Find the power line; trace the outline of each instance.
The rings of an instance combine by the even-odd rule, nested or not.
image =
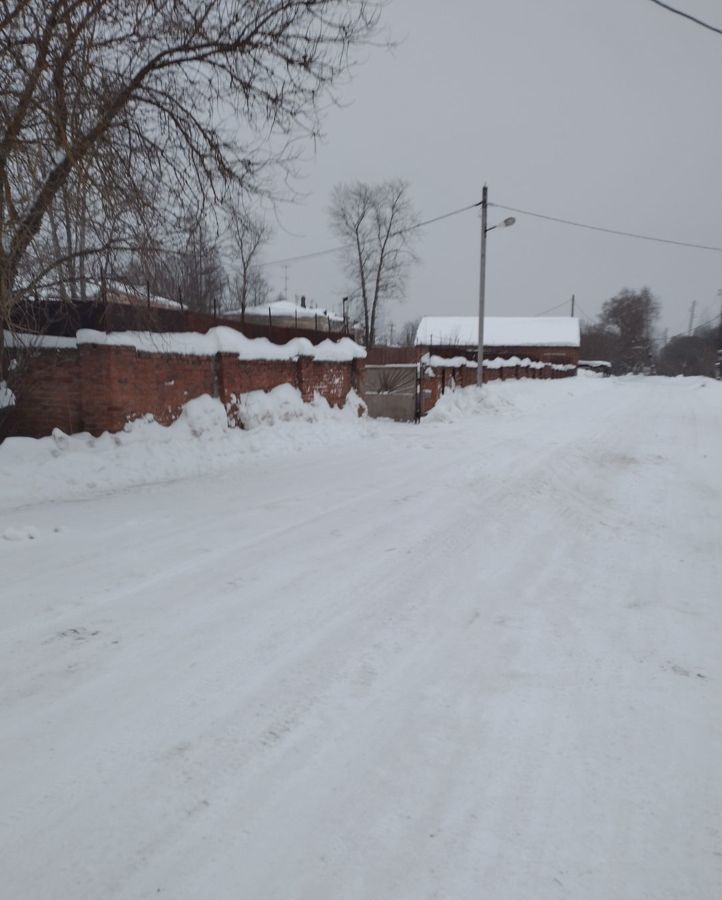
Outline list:
[[[400,234],[405,233],[435,222],[445,219],[481,206],[481,200],[472,204],[466,206],[440,215],[413,225],[407,228],[393,233],[395,234]]]
[[[722,30],[693,16],[690,14],[669,5],[659,0],[650,0],[655,4],[668,11],[683,17],[697,24],[718,34],[722,34]]]
[[[494,206],[503,210],[558,223],[600,232],[654,242],[686,247],[714,252],[722,253],[722,248],[718,247],[663,238],[599,226],[566,219],[496,203],[489,203],[489,206]]]
[[[519,214],[567,225],[619,236],[720,253],[722,248],[718,247],[669,239],[595,225],[566,219],[506,205],[498,203],[489,203],[489,207],[494,207]],[[298,255],[281,258],[259,263],[261,267],[287,264],[334,254],[348,248],[351,244],[342,244],[320,250]],[[476,202],[447,212],[422,221],[393,233],[395,235],[404,234],[471,210],[479,207],[482,203]]]
[[[565,300],[546,310],[533,314],[537,317],[542,316],[559,308],[569,303],[569,299],[565,299]]]
[[[456,209],[450,211],[414,224],[406,228],[393,232],[393,236],[404,234],[481,206],[481,201]],[[296,256],[278,259],[266,262],[259,263],[259,266],[267,266],[283,264],[319,257],[336,253],[353,245],[349,244],[344,244],[322,250]]]
[[[694,336],[694,333],[705,327],[714,323],[720,318],[721,313],[718,313],[713,317],[695,326],[692,331],[688,330],[674,334],[669,337],[668,342],[674,338],[679,337]]]
[[[593,317],[584,309],[578,301],[577,302],[577,306],[580,311],[581,312],[583,317],[587,319],[588,321],[592,321]]]

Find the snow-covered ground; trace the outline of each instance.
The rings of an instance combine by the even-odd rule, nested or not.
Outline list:
[[[0,798],[0,895],[24,900],[122,898],[457,900],[711,900],[719,895],[720,719],[720,384],[701,379],[590,378],[495,383],[449,396],[421,426],[366,421],[318,408],[311,423],[257,404],[250,432],[225,432],[210,403],[200,403],[173,430],[140,425],[121,439],[58,438],[0,446]]]

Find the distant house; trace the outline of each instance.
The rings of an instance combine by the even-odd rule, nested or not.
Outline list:
[[[189,330],[183,323],[185,314],[181,303],[152,293],[144,286],[136,286],[114,280],[100,282],[89,279],[75,284],[72,294],[69,285],[38,288],[26,291],[13,305],[10,318],[11,324],[17,330],[44,334],[72,336],[80,329],[85,328],[104,331],[111,330]]]
[[[356,323],[347,323],[344,317],[327,309],[313,306],[300,305],[289,301],[280,300],[258,306],[247,306],[243,317],[240,309],[223,311],[223,318],[238,321],[242,320],[248,324],[298,329],[355,335]]]
[[[128,284],[116,281],[108,281],[103,283],[93,282],[88,282],[86,290],[86,299],[91,302],[98,302],[137,306],[143,306],[153,308],[166,308],[179,310],[183,308],[180,302],[161,296],[152,293],[145,287]]]
[[[579,320],[573,317],[484,317],[484,352],[487,357],[491,356],[507,358],[514,356],[525,357],[543,362],[577,365],[581,338]],[[431,316],[422,318],[417,330],[415,344],[441,356],[465,356],[475,358],[478,347],[478,316]]]

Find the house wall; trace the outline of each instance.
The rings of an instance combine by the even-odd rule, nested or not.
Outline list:
[[[203,394],[215,396],[228,406],[234,396],[256,390],[268,391],[281,384],[290,384],[299,389],[305,401],[310,401],[317,392],[332,405],[342,406],[350,390],[362,391],[364,360],[326,363],[303,357],[289,361],[241,360],[233,354],[219,353],[213,357],[139,352],[134,347],[82,344],[77,349],[36,349],[23,357],[14,386],[16,405],[3,426],[3,435],[44,436],[59,428],[67,433],[87,431],[94,435],[121,430],[128,421],[150,413],[165,426],[174,421],[187,401]]]

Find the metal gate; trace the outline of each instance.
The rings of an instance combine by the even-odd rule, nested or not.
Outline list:
[[[365,398],[370,416],[389,418],[398,421],[419,421],[421,414],[421,389],[420,364],[413,363],[409,364],[377,365],[365,365],[364,374]]]

